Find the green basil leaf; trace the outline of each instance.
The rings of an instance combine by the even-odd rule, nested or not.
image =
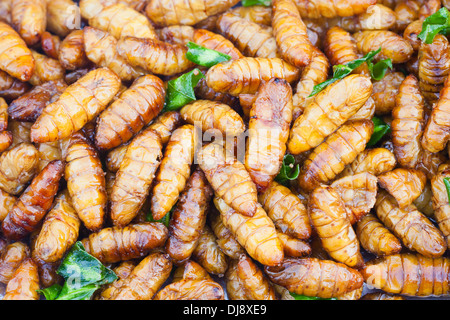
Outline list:
[[[312,297],[308,296],[300,295],[290,292],[289,292],[291,296],[295,298],[295,300],[337,300],[337,298],[328,298]]]
[[[444,179],[443,177],[444,184],[446,188],[448,198],[449,202],[450,205],[450,179],[449,177],[445,177]]]
[[[374,131],[368,143],[367,142],[367,146],[373,146],[379,142],[385,134],[386,134],[391,130],[390,126],[381,119],[377,117],[373,117],[372,120],[374,124]]]
[[[289,181],[289,180],[293,180],[297,179],[300,172],[300,168],[298,163],[295,167],[295,159],[293,155],[289,154],[288,154],[284,156],[282,164],[280,171],[276,177],[275,176],[275,181],[279,182],[280,184],[287,185]]]
[[[422,25],[422,30],[417,37],[427,44],[431,44],[433,42],[434,38],[437,34],[441,34],[446,35],[450,34],[450,11],[445,7],[443,7],[435,13],[431,15],[425,19]]]
[[[367,61],[368,68],[372,78],[375,80],[379,80],[383,79],[385,75],[388,70],[393,68],[392,60],[390,59],[384,59],[374,64],[370,61]]]
[[[193,42],[188,42],[187,46],[188,50],[186,54],[186,58],[195,64],[207,67],[211,67],[221,62],[229,61],[231,58],[230,56],[215,50],[209,49],[197,44]]]
[[[179,109],[188,103],[192,101],[196,100],[194,89],[200,79],[204,78],[204,76],[200,70],[196,68],[191,71],[186,73],[175,79],[168,81],[168,85],[166,94],[165,101],[164,111],[171,111]]]
[[[55,300],[59,295],[62,289],[62,286],[58,284],[55,284],[51,286],[44,289],[38,290],[36,291],[39,293],[44,295],[47,301],[48,300]]]
[[[259,5],[266,6],[266,7],[271,6],[271,0],[242,0],[241,2],[242,6],[246,7],[251,6]]]
[[[96,291],[100,288],[100,284],[92,284],[76,289],[74,289],[68,286],[66,281],[60,293],[55,300],[90,300],[90,299],[95,292]]]

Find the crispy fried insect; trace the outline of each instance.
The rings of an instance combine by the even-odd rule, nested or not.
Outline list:
[[[0,97],[3,97],[7,101],[11,101],[19,97],[25,93],[30,89],[31,85],[27,82],[23,82],[11,76],[5,72],[0,70]]]
[[[358,50],[365,54],[369,53],[370,51],[377,50],[381,47],[381,52],[376,55],[375,59],[379,60],[386,59],[391,59],[394,64],[407,62],[411,57],[414,51],[409,42],[399,35],[389,30],[370,30],[358,32],[353,35],[356,41]]]
[[[263,269],[271,281],[286,288],[291,292],[302,295],[311,296],[315,296],[323,298],[328,298],[337,297],[357,289],[363,285],[363,278],[359,272],[343,264],[328,260],[320,260],[316,258],[286,258],[279,264],[275,266],[267,266]]]
[[[108,69],[104,68],[99,68],[91,71],[67,88],[61,95],[58,100],[46,106],[41,114],[31,128],[31,140],[36,143],[49,142],[59,140],[69,136],[83,127],[88,122],[94,119],[107,105],[118,91],[120,86],[120,80],[117,75]]]
[[[158,292],[155,296],[153,300],[224,300],[225,294],[222,287],[216,282],[211,279],[205,279],[201,280],[181,280],[170,284],[166,286]]]
[[[133,270],[129,276],[125,278],[120,288],[115,291],[109,299],[112,300],[151,300],[152,298],[161,286],[169,277],[172,267],[172,263],[167,254],[157,253],[153,253],[144,258]]]
[[[95,16],[99,14],[103,9],[107,7],[118,3],[122,3],[131,8],[139,12],[143,12],[148,1],[134,0],[80,0],[79,5],[82,16],[86,19],[90,19]]]
[[[209,208],[210,199],[213,195],[213,191],[209,185],[204,174],[201,170],[196,170],[187,181],[186,186],[181,194],[172,214],[169,226],[169,237],[166,246],[166,251],[173,260],[174,264],[179,265],[188,260],[196,247],[206,222],[206,218]],[[153,210],[152,211],[153,219],[156,219]]]
[[[220,16],[217,22],[217,26],[220,33],[234,44],[239,51],[246,56],[250,57],[273,58],[278,57],[276,38],[267,30],[262,26],[258,24],[240,17],[228,11]]]
[[[361,298],[364,287],[360,287],[360,288],[349,292],[338,297],[337,296],[337,300],[358,300]]]
[[[348,215],[350,222],[352,225],[362,218],[365,215],[370,212],[374,205],[376,200],[377,188],[377,177],[367,172],[363,172],[358,174],[344,177],[336,180],[330,185],[340,196],[348,210]]]
[[[401,240],[404,246],[421,254],[428,257],[440,257],[445,251],[447,246],[444,238],[441,232],[423,214],[418,211],[414,205],[410,205],[404,208],[399,207],[395,198],[384,191],[380,191],[377,196],[377,201],[375,205],[376,214],[381,221],[395,236]]]
[[[53,33],[61,37],[67,36],[72,30],[79,29],[81,24],[80,13],[80,9],[74,1],[70,0],[54,0],[50,2],[52,3],[47,2],[47,29]]]
[[[440,169],[438,173],[431,179],[432,201],[432,206],[434,210],[434,217],[437,223],[440,230],[443,234],[445,238],[448,246],[450,243],[450,206],[446,187],[443,179],[450,177],[450,169],[443,165]]]
[[[63,80],[65,75],[65,71],[63,67],[59,61],[51,58],[45,55],[39,53],[33,50],[31,50],[32,55],[34,59],[35,63],[34,73],[33,74],[29,81],[32,85],[37,86],[49,81],[56,80]]]
[[[167,145],[157,174],[155,178],[154,185],[152,190],[151,207],[152,216],[156,220],[163,218],[172,208],[179,198],[180,192],[184,190],[187,181],[191,173],[191,166],[194,161],[194,154],[198,139],[196,128],[192,125],[188,124],[175,129]]]
[[[377,176],[385,172],[390,171],[395,168],[397,162],[395,156],[392,152],[385,148],[374,148],[372,149],[367,149],[363,151],[357,155],[353,162],[346,166],[340,176],[344,176],[353,175],[363,172],[367,172]]]
[[[234,46],[232,42],[231,42],[221,35],[212,32],[207,30],[201,29],[194,29],[193,37],[193,41],[198,44],[212,50],[215,50],[230,56],[232,60],[235,60],[243,57],[243,54]]]
[[[47,20],[46,11],[47,13],[47,5],[45,0],[11,0],[11,23],[14,28],[20,35],[23,38],[27,45],[31,46],[36,44],[40,41],[42,33],[46,30]]]
[[[0,0],[0,21],[3,21],[9,24],[11,23],[11,0]]]
[[[195,94],[198,100],[208,100],[218,102],[229,106],[235,110],[243,109],[242,104],[240,105],[239,98],[226,93],[217,92],[210,88],[207,84],[205,78],[200,79],[195,88]],[[205,75],[206,71],[202,71]]]
[[[323,17],[330,18],[338,16],[351,16],[359,14],[364,13],[370,5],[373,5],[378,1],[374,0],[334,0],[330,1],[326,0],[295,0],[298,9],[302,17],[315,18],[319,18]]]
[[[291,154],[298,154],[316,147],[320,144],[331,134],[343,124],[362,107],[369,98],[372,92],[372,84],[369,78],[365,76],[356,74],[347,76],[347,77],[330,85],[315,96],[313,101],[305,108],[303,114],[298,117],[292,126],[288,143],[288,148]]]
[[[0,133],[0,152],[2,152],[6,150],[12,145],[13,139],[11,132],[7,131],[3,131],[1,132]]]
[[[240,1],[238,0],[226,0],[219,2],[212,0],[200,0],[202,1],[192,0],[185,1],[183,0],[171,0],[167,2],[163,0],[150,0],[145,9],[146,15],[156,24],[160,26],[179,25],[193,25],[209,17],[225,11],[232,7]]]
[[[311,227],[309,218],[306,207],[302,203],[296,195],[292,193],[290,189],[274,181],[273,181],[265,191],[259,195],[258,199],[269,217],[272,219],[276,227],[284,233],[296,238],[306,240],[311,236]]]
[[[119,40],[117,44],[117,49],[119,54],[124,57],[127,62],[133,66],[144,69],[145,71],[161,75],[175,75],[183,72],[194,66],[194,64],[186,58],[187,47],[174,44],[174,45],[154,39],[142,39],[140,38],[127,36]]]
[[[74,30],[67,35],[62,41],[60,45],[58,58],[61,64],[65,69],[70,70],[75,70],[84,68],[88,66],[89,62],[88,58],[87,58],[84,46],[84,34],[83,30]]]
[[[11,279],[8,283],[5,291],[5,295],[3,296],[3,300],[39,300],[39,295],[38,291],[40,287],[39,283],[39,279],[38,268],[31,258],[26,258],[20,265],[16,270],[13,275]]]
[[[230,136],[238,136],[245,131],[245,125],[240,115],[229,106],[223,103],[206,100],[196,100],[184,106],[180,111],[180,114],[185,122],[195,125],[201,124],[202,131],[206,131],[216,129],[225,135]]]
[[[410,296],[435,296],[446,295],[450,290],[448,277],[450,265],[450,260],[444,257],[434,258],[427,257],[417,254],[403,253],[405,254],[395,254],[369,261],[361,272],[364,278],[365,282],[373,288],[381,289],[385,292]]]
[[[248,7],[240,6],[236,7],[229,10],[228,11],[240,17],[253,22],[256,23],[267,26],[271,26],[272,14],[272,9],[269,5],[268,7],[261,5],[246,6]]]
[[[449,42],[445,36],[437,34],[431,44],[422,43],[419,49],[418,55],[419,65],[418,75],[420,88],[424,97],[430,104],[438,100],[446,79],[450,73],[450,47]]]
[[[0,256],[0,282],[6,284],[7,284],[12,277],[15,271],[26,258],[30,257],[30,251],[29,247],[24,242],[17,241],[7,245],[2,252]]]
[[[376,107],[375,102],[372,97],[368,97],[370,98],[366,101],[366,103],[358,110],[359,111],[349,118],[349,121],[355,120],[372,119],[375,113],[375,111]]]
[[[198,280],[211,279],[211,277],[205,269],[197,263],[191,260],[188,260],[183,264],[177,267],[173,275],[172,281],[175,282],[182,280]]]
[[[99,300],[107,300],[114,295],[117,290],[122,286],[125,279],[130,275],[137,264],[134,260],[125,261],[121,262],[118,266],[113,269],[114,273],[118,276],[118,279],[111,283],[104,286],[102,290],[96,298]]]
[[[426,174],[419,170],[402,168],[398,168],[382,174],[378,176],[379,185],[390,193],[397,201],[400,208],[403,208],[411,204],[422,192],[425,186],[427,179]]]
[[[37,171],[39,159],[39,152],[32,144],[26,143],[22,143],[2,153],[0,157],[0,188],[4,191],[12,195],[18,195],[25,189],[26,185],[33,177]]]
[[[149,193],[151,185],[162,156],[162,143],[158,133],[148,128],[136,136],[132,141],[128,147],[124,158],[116,175],[116,178],[110,199],[111,203],[111,207],[110,212],[113,223],[119,226],[126,226],[137,214]]]
[[[159,40],[172,44],[185,45],[189,42],[194,40],[194,27],[185,25],[173,25],[169,26],[159,29],[154,30],[157,34]]]
[[[112,227],[104,228],[98,232],[90,234],[88,237],[81,240],[87,252],[97,258],[103,263],[113,263],[121,261],[134,259],[146,256],[152,249],[162,246],[168,238],[168,231],[164,224],[157,222],[143,222],[130,224],[124,227]]]
[[[209,214],[210,220],[210,226],[213,232],[216,237],[216,242],[220,249],[228,256],[233,259],[238,259],[241,254],[246,254],[244,249],[235,238],[232,232],[224,225],[219,213],[214,206]]]
[[[374,81],[373,85],[373,89],[372,98],[374,99],[376,107],[375,113],[378,115],[382,115],[390,113],[393,109],[395,107],[397,94],[398,94],[400,85],[405,80],[405,76],[402,72],[388,71],[384,78],[378,81]]]
[[[44,217],[51,206],[59,186],[59,181],[63,175],[64,166],[61,161],[57,160],[51,162],[33,179],[31,183],[20,196],[15,204],[2,223],[1,227],[4,235],[9,239],[18,240],[24,237],[31,232],[36,229],[39,223]]]
[[[118,3],[108,6],[106,6],[93,16],[81,7],[80,8],[82,17],[91,16],[88,20],[90,26],[107,32],[118,39],[128,36],[140,38],[157,39],[157,36],[153,27],[149,20],[144,15],[130,7],[122,3]]]
[[[244,247],[246,251],[252,258],[265,265],[275,265],[281,262],[284,258],[283,245],[278,236],[274,224],[263,209],[258,206],[256,212],[251,218],[238,213],[226,204],[221,198],[215,197],[213,202],[220,213],[223,224],[231,231],[240,245]]]
[[[403,37],[410,43],[414,50],[414,51],[418,51],[420,48],[422,42],[418,37],[418,36],[422,30],[423,20],[419,19],[410,23],[405,29],[403,33]]]
[[[98,29],[86,26],[88,27],[83,28],[83,40],[86,55],[88,59],[97,65],[102,67],[106,67],[112,70],[120,77],[122,81],[130,81],[135,79],[144,74],[144,72],[138,68],[135,68],[127,63],[124,58],[119,55],[116,48],[117,43],[117,39],[108,33]]]
[[[362,217],[356,224],[356,233],[362,248],[378,256],[384,256],[399,253],[402,248],[401,242],[379,221],[375,215],[369,213]]]
[[[34,122],[42,112],[46,105],[55,100],[67,87],[66,83],[62,80],[52,80],[34,87],[29,91],[20,97],[11,102],[8,108],[8,112],[11,118],[19,121]]]
[[[413,0],[405,0],[401,1],[397,1],[397,2],[394,8],[395,13],[397,18],[396,20],[396,24],[394,29],[401,32],[412,22],[417,19],[419,15],[420,5],[419,1]]]
[[[300,70],[278,58],[259,58],[245,57],[240,59],[217,64],[209,69],[206,75],[206,81],[208,86],[217,92],[221,92],[228,93],[235,96],[246,93],[256,93],[261,83],[269,80],[272,78],[280,78],[284,79],[290,83],[294,82],[300,78]]]
[[[53,207],[46,216],[41,229],[34,245],[33,256],[46,262],[56,262],[62,259],[64,255],[76,241],[79,233],[80,221],[76,212],[72,205],[69,193],[66,190],[62,192],[55,198]]]
[[[17,199],[16,198],[16,197],[9,194],[1,189],[0,190],[0,223],[4,220],[7,215],[12,208]]]
[[[8,149],[11,149],[16,146],[22,143],[31,143],[30,133],[31,127],[33,123],[31,122],[25,122],[17,121],[10,119],[9,118],[8,125],[8,129],[12,134],[13,138],[13,142],[10,148]]]
[[[433,217],[434,213],[434,209],[432,203],[432,195],[433,197],[432,189],[430,181],[428,181],[425,185],[424,189],[420,195],[413,202],[413,203],[417,208],[418,210],[428,217]]]
[[[163,81],[157,77],[152,75],[145,75],[135,80],[132,85],[119,96],[119,98],[112,103],[101,113],[97,119],[97,123],[95,139],[96,145],[100,150],[110,149],[118,146],[123,143],[128,141],[153,119],[159,114],[164,105],[165,90]]]
[[[42,34],[41,39],[41,47],[44,53],[51,58],[56,59],[58,59],[59,52],[59,48],[61,43],[61,39],[56,35],[54,35],[47,31],[46,31]]]
[[[374,126],[372,120],[361,120],[349,122],[342,126],[332,134],[323,142],[319,146],[315,148],[302,165],[298,179],[300,187],[307,191],[311,191],[320,184],[327,183],[335,178],[338,174],[344,170],[345,166],[352,163],[355,159],[365,148],[367,143],[372,135]]]
[[[4,131],[8,129],[8,120],[9,114],[8,105],[4,99],[0,97],[0,132]]]
[[[277,235],[281,242],[282,242],[283,246],[284,255],[287,257],[300,257],[309,256],[311,253],[311,248],[308,242],[295,238],[287,234],[277,231]]]
[[[40,171],[50,162],[54,160],[63,160],[62,153],[60,148],[60,144],[57,140],[56,142],[42,143],[37,146],[39,153],[39,159],[38,170]]]
[[[14,29],[7,24],[0,21],[0,48],[1,46],[0,55],[0,69],[6,72],[10,75],[22,81],[29,81],[33,74],[35,66],[35,62],[30,50],[27,46],[25,42]]]
[[[303,112],[306,107],[315,97],[309,97],[315,85],[323,82],[327,79],[329,70],[330,64],[326,56],[319,50],[313,48],[313,51],[310,64],[303,69],[301,75],[300,79],[296,86],[296,91],[293,97],[293,120],[297,119]]]
[[[313,50],[313,46],[309,40],[306,26],[303,21],[293,0],[274,0],[272,3],[272,26],[278,48],[284,60],[299,68],[307,66],[310,62]]]
[[[262,192],[268,187],[280,170],[286,150],[286,143],[289,136],[290,126],[292,119],[292,90],[288,82],[283,79],[274,78],[261,85],[249,114],[250,118],[248,126],[249,134],[245,156],[245,166],[257,188],[259,192]]]
[[[407,300],[403,297],[398,295],[393,295],[382,292],[371,292],[373,293],[368,293],[363,296],[362,296],[360,300]]]
[[[322,243],[323,247],[334,260],[345,264],[350,267],[360,268],[365,264],[361,254],[358,240],[350,222],[345,205],[337,192],[329,186],[316,188],[310,195],[308,203],[308,213],[312,223]]]
[[[247,216],[253,216],[257,210],[258,205],[257,194],[257,189],[244,165],[231,154],[222,144],[214,143],[210,143],[202,148],[198,153],[197,158],[199,165],[215,192],[217,196],[223,198],[225,203],[241,214]]]
[[[180,113],[175,111],[168,111],[163,113],[159,116],[149,125],[149,129],[153,130],[159,134],[161,138],[162,144],[166,144],[169,140],[172,133],[176,128],[180,126],[182,122],[182,118]]]

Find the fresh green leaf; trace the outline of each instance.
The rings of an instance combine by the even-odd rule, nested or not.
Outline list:
[[[168,81],[168,85],[166,94],[165,101],[164,111],[171,111],[179,109],[188,103],[192,101],[196,100],[194,89],[197,84],[204,76],[200,70],[196,68],[191,71],[186,73],[175,79]]]
[[[55,300],[90,300],[90,299],[95,292],[96,291],[100,288],[100,284],[92,284],[78,288],[79,289],[74,289],[68,286],[66,281],[61,291]]]
[[[193,42],[188,42],[187,46],[188,50],[186,54],[186,58],[191,61],[198,65],[207,67],[211,67],[217,64],[223,62],[228,61],[232,58],[230,56],[215,50],[209,49],[197,44]]]
[[[266,6],[266,7],[271,6],[271,0],[242,0],[241,2],[242,6],[246,7],[251,6],[259,5]]]
[[[449,204],[450,204],[450,179],[449,177],[445,177],[444,179],[443,177],[444,184],[446,188]]]
[[[367,61],[368,68],[372,78],[377,81],[383,79],[388,69],[392,69],[393,67],[392,60],[390,59],[385,59],[373,64],[372,61]]]
[[[391,128],[390,128],[389,124],[385,123],[382,119],[377,117],[373,117],[372,120],[374,124],[374,131],[368,143],[367,142],[367,146],[373,146],[379,142],[382,138],[383,136],[389,132]]]
[[[300,172],[300,169],[299,164],[295,165],[295,159],[293,155],[289,154],[288,154],[284,156],[282,164],[280,171],[276,177],[275,176],[275,180],[281,184],[286,185],[288,184],[289,180],[296,180]]]
[[[44,295],[47,301],[48,300],[56,300],[56,299],[59,295],[62,289],[62,286],[58,284],[55,284],[51,286],[41,290],[37,290],[37,292]]]
[[[425,19],[422,25],[422,30],[417,37],[427,44],[431,44],[433,42],[434,38],[437,34],[450,35],[450,11],[445,7],[443,7],[435,13],[431,15]]]
[[[300,295],[290,292],[289,292],[291,296],[295,298],[295,300],[337,300],[337,298],[328,298],[312,297],[308,296]]]

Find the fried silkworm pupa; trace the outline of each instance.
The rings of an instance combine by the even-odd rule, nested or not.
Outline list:
[[[298,9],[302,17],[309,18],[330,18],[339,16],[343,17],[352,16],[364,13],[368,8],[368,7],[377,3],[377,0],[359,0],[339,1],[317,0],[295,0]]]
[[[8,108],[8,112],[11,118],[15,120],[29,122],[34,122],[42,112],[42,111],[51,101],[56,99],[67,87],[66,83],[61,79],[49,81],[34,87],[29,91],[20,97],[11,102]]]
[[[332,188],[328,186],[326,187],[317,187],[311,194],[308,201],[308,213],[312,223],[322,243],[323,247],[334,260],[345,264],[350,267],[360,268],[365,264],[361,254],[358,240],[350,222],[345,205],[337,192]]]
[[[157,34],[159,40],[172,44],[185,45],[194,39],[194,27],[185,25],[172,25],[174,26],[169,26],[159,29],[154,30]]]
[[[272,8],[269,6],[267,7],[263,5],[255,5],[251,6],[246,6],[248,7],[240,6],[236,7],[229,10],[228,11],[240,17],[253,22],[266,26],[271,26],[272,12]]]
[[[8,149],[12,144],[13,140],[12,133],[8,131],[3,131],[1,132],[0,133],[0,152],[2,152]]]
[[[278,57],[277,45],[276,40],[270,31],[266,30],[263,26],[235,15],[231,12],[226,12],[219,17],[217,21],[217,26],[220,34],[232,42],[237,49],[245,56],[249,57],[272,58]]]
[[[273,181],[263,193],[259,194],[258,199],[269,217],[272,219],[276,227],[282,232],[295,238],[305,240],[309,238],[312,232],[309,218],[306,207],[302,203],[296,195],[292,193],[290,189],[274,181]]]
[[[8,109],[9,107],[4,98],[0,97],[0,132],[4,131],[8,129],[8,120],[9,114]]]
[[[280,170],[285,153],[292,119],[292,90],[289,84],[283,79],[274,78],[261,85],[250,112],[250,118],[248,126],[249,135],[245,155],[245,166],[257,188],[259,192],[262,192],[268,187]]]
[[[425,185],[424,189],[420,195],[413,202],[413,203],[417,208],[418,210],[428,217],[433,217],[435,211],[433,207],[432,200],[433,195],[431,183],[429,180]]]
[[[148,127],[148,128],[153,130],[158,133],[161,138],[162,144],[166,144],[169,141],[173,131],[182,124],[183,119],[180,113],[176,111],[168,111],[159,115]]]
[[[195,125],[201,125],[201,129],[203,132],[216,129],[226,136],[235,136],[237,137],[245,132],[245,125],[243,120],[239,114],[228,105],[226,104],[215,101],[203,100],[196,100],[184,106],[180,111],[181,116],[185,122]]]
[[[5,295],[3,296],[3,300],[39,300],[40,295],[39,295],[38,291],[40,288],[39,279],[38,268],[36,264],[31,258],[26,258],[20,265],[16,270],[13,275],[11,279],[6,286]]]
[[[11,23],[11,1],[9,0],[4,0],[0,1],[0,21],[3,21],[9,24]]]
[[[113,269],[114,273],[118,276],[118,279],[109,284],[105,285],[104,287],[96,298],[96,299],[101,300],[107,300],[114,295],[117,290],[122,286],[125,279],[130,275],[137,264],[137,262],[133,260],[128,260],[130,261],[125,261],[121,262],[118,266]]]
[[[202,230],[196,246],[192,252],[191,259],[198,263],[209,273],[222,277],[226,271],[228,267],[228,261],[227,257],[221,250],[217,244],[215,235],[214,234],[208,225],[205,225]]]
[[[283,245],[283,249],[285,257],[300,257],[309,256],[311,253],[311,249],[310,245],[306,242],[302,240],[293,237],[287,234],[281,232],[277,230],[278,239],[279,238]]]
[[[54,142],[44,143],[38,144],[39,158],[38,170],[40,171],[50,162],[54,160],[61,160],[63,159],[62,154],[60,147],[60,145],[58,141]]]
[[[153,179],[162,157],[162,144],[159,134],[148,128],[139,134],[133,139],[128,147],[124,158],[117,172],[110,199],[111,205],[110,214],[114,225],[121,226],[127,225],[138,213],[149,193]]]
[[[144,15],[130,7],[122,3],[116,3],[101,9],[99,13],[88,19],[88,22],[90,26],[107,32],[118,39],[128,36],[140,38],[157,39],[157,36],[153,27],[149,20]],[[82,17],[86,16],[87,12],[80,7]]]
[[[0,190],[0,223],[4,220],[16,201],[16,197],[9,194],[1,189]]]
[[[363,284],[364,279],[360,273],[354,269],[350,268],[343,264],[329,260],[320,260],[316,258],[286,258],[279,264],[275,266],[265,266],[264,271],[271,281],[286,288],[291,292],[301,295],[316,297],[327,298],[337,297],[360,288]]]
[[[389,30],[370,30],[358,32],[353,35],[356,41],[358,50],[364,54],[368,54],[370,51],[377,50],[381,47],[381,51],[375,57],[376,60],[391,59],[394,64],[407,62],[411,57],[414,51],[410,43],[401,36]]]
[[[107,198],[104,173],[100,159],[98,154],[94,147],[84,139],[77,139],[75,136],[69,143],[65,159],[66,164],[65,169],[65,178],[67,182],[67,188],[71,197],[73,206],[84,225],[91,231],[99,231],[103,225],[106,211]]]
[[[340,196],[348,210],[349,219],[352,225],[359,220],[371,210],[375,204],[377,191],[377,177],[367,172],[363,172],[358,174],[341,178],[334,181],[331,186]]]
[[[119,55],[116,48],[117,43],[117,39],[108,33],[98,29],[87,26],[83,28],[84,47],[87,58],[98,66],[106,67],[112,70],[120,77],[122,81],[132,81],[144,74],[143,70],[135,68],[127,63],[124,58]]]
[[[0,44],[1,48],[0,53],[0,69],[4,71],[13,77],[23,81],[29,81],[34,73],[35,63],[31,50],[27,46],[25,42],[15,30],[7,24],[0,21]]]
[[[160,113],[164,105],[165,90],[163,81],[157,77],[152,75],[145,75],[135,80],[130,87],[120,94],[117,100],[111,103],[99,116],[97,120],[95,139],[96,146],[101,150],[107,150],[118,146],[128,141]]]
[[[380,289],[387,293],[398,294],[409,296],[439,296],[448,294],[450,290],[448,277],[450,266],[450,260],[445,257],[433,258],[424,256],[417,254],[403,253],[405,254],[396,254],[368,261],[365,267],[361,272],[364,278],[365,282],[373,288]]]
[[[168,3],[164,3],[164,0],[149,0],[145,10],[146,15],[156,24],[160,26],[181,25],[193,25],[209,17],[225,11],[237,4],[240,0],[226,0],[219,3],[213,0],[205,0],[200,3],[196,0],[190,0],[186,1],[182,0],[172,0]]]
[[[33,50],[31,50],[35,63],[34,73],[33,74],[29,81],[33,86],[41,85],[46,82],[54,80],[64,81],[65,71],[63,67],[60,62],[56,59],[51,58],[43,54],[41,54]]]
[[[401,242],[379,221],[375,215],[369,213],[361,218],[357,223],[356,228],[356,233],[361,245],[365,250],[378,256],[384,256],[399,253],[402,248]]]
[[[414,205],[410,205],[404,208],[399,207],[395,198],[384,191],[380,191],[377,196],[377,201],[375,205],[376,214],[380,220],[402,243],[406,247],[428,257],[439,257],[443,255],[447,247],[444,237],[438,228],[435,227],[430,220],[417,210]]]
[[[15,204],[2,223],[1,227],[4,235],[9,239],[18,240],[35,230],[50,208],[59,186],[59,181],[62,176],[64,168],[62,161],[57,160],[51,162],[33,179],[31,183],[20,196]]]
[[[419,85],[424,98],[431,104],[439,99],[440,93],[444,85],[446,79],[450,73],[450,57],[449,40],[444,36],[439,34],[434,37],[434,41],[430,44],[422,43],[419,49],[418,56],[418,61],[419,67],[418,71]]]
[[[106,68],[99,68],[91,71],[67,88],[60,96],[58,100],[46,106],[41,114],[31,128],[31,140],[36,143],[49,142],[58,140],[69,137],[73,133],[81,129],[87,123],[95,118],[107,105],[118,91],[120,87],[120,80],[115,73]]]
[[[122,3],[131,8],[141,13],[145,9],[146,1],[134,0],[79,0],[80,13],[84,19],[90,19],[94,17],[100,13],[103,9],[107,7],[118,3]]]
[[[75,70],[84,68],[89,65],[89,60],[86,55],[84,47],[84,34],[83,30],[73,30],[61,42],[59,50],[58,59],[63,67],[67,70]]]
[[[169,237],[166,243],[166,251],[173,260],[174,264],[179,265],[189,259],[196,246],[206,222],[206,217],[208,212],[210,200],[213,195],[213,191],[201,170],[197,170],[189,177],[184,190],[181,194],[170,219],[169,228]]]
[[[310,62],[313,50],[313,46],[308,37],[307,28],[300,15],[293,0],[276,0],[272,2],[272,24],[273,32],[275,36],[277,45],[281,55],[286,61],[299,68],[307,66]]]
[[[179,198],[180,194],[184,189],[191,174],[191,166],[194,161],[194,156],[199,137],[195,127],[189,123],[174,130],[168,143],[165,149],[163,157],[156,176],[154,182],[151,199],[151,210],[153,219],[158,220],[164,217],[173,207]]]
[[[368,293],[361,297],[360,300],[407,300],[403,297],[398,295],[393,295],[382,292],[371,292],[373,293]]]
[[[450,138],[450,127],[448,123],[448,112],[450,108],[450,80],[446,78],[443,89],[441,90],[439,99],[434,106],[428,119],[422,137],[421,143],[424,148],[430,152],[435,153],[444,150],[448,141]]]
[[[12,277],[15,271],[26,258],[30,256],[30,250],[27,244],[17,241],[7,245],[2,252],[0,256],[0,282],[6,284]]]
[[[371,149],[367,149],[358,154],[354,160],[349,164],[345,168],[339,176],[341,177],[350,175],[354,175],[363,172],[367,172],[376,176],[394,169],[397,163],[395,156],[391,151],[385,148],[375,148]]]
[[[253,216],[257,210],[258,204],[257,193],[257,189],[244,165],[231,154],[222,144],[214,143],[206,144],[198,153],[197,158],[199,165],[212,187],[217,196],[221,198],[232,208],[240,214],[247,216]]]
[[[4,191],[12,195],[18,195],[25,189],[26,185],[33,177],[37,171],[39,159],[39,152],[32,144],[26,143],[22,143],[2,153],[0,157],[0,188]]]
[[[32,46],[38,43],[41,39],[42,33],[46,30],[47,20],[47,5],[45,0],[11,0],[11,23],[15,30],[17,31],[28,46]]]
[[[72,30],[81,28],[80,14],[80,10],[75,2],[71,0],[55,0],[50,3],[47,2],[47,29],[51,32],[61,37],[67,36]]]
[[[194,29],[193,36],[193,41],[199,45],[203,46],[209,49],[218,51],[225,54],[229,55],[232,60],[236,60],[245,56],[233,45],[233,43],[221,35],[207,30],[201,29]]]
[[[53,59],[54,59],[58,60],[59,52],[59,48],[61,43],[61,39],[56,35],[54,35],[47,31],[46,31],[42,34],[41,39],[41,47],[44,54]]]
[[[173,274],[172,282],[176,282],[182,280],[198,280],[211,279],[211,277],[205,269],[200,265],[194,261],[189,260],[184,263],[176,268]]]
[[[353,162],[357,156],[364,150],[374,130],[374,126],[372,120],[360,120],[346,123],[333,133],[323,142],[313,150],[313,151],[304,162],[300,170],[298,181],[300,187],[307,191],[311,191],[321,184],[327,183],[334,179],[338,174],[344,170],[345,166]]]
[[[313,48],[310,64],[303,69],[301,73],[301,77],[296,86],[295,94],[293,96],[293,120],[297,119],[303,112],[305,108],[315,97],[309,97],[315,85],[317,85],[327,80],[330,64],[326,56],[319,50]]]
[[[211,279],[204,279],[202,280],[182,280],[169,284],[159,291],[155,296],[153,300],[225,300],[225,294],[223,289],[221,285]]]
[[[251,93],[253,94],[257,92],[261,84],[273,78],[280,78],[284,79],[290,83],[292,83],[299,79],[300,75],[300,70],[279,58],[261,58],[246,57],[239,59],[217,64],[209,69],[206,75],[207,86],[217,92],[229,93],[234,96],[238,96],[240,94]]]
[[[399,206],[401,208],[408,206],[421,194],[425,186],[427,179],[426,174],[419,170],[402,168],[398,168],[382,174],[378,176],[378,181],[379,185],[390,193],[396,199]]]
[[[144,258],[133,270],[129,276],[125,278],[122,284],[112,295],[108,300],[151,300],[155,294],[165,281],[169,278],[172,267],[172,263],[167,254],[157,253],[153,253]]]
[[[35,243],[32,254],[39,259],[49,263],[58,261],[62,259],[64,255],[76,241],[79,235],[80,221],[76,212],[72,205],[69,193],[65,190],[55,197],[53,208],[49,212],[44,219],[43,224]]]
[[[154,39],[145,38],[145,39],[127,36],[119,40],[117,44],[117,49],[119,54],[124,57],[127,62],[132,66],[141,68],[146,71],[156,74],[169,76],[178,74],[184,72],[194,66],[192,62],[186,58],[187,47],[174,44],[174,45]]]
[[[87,252],[97,258],[103,263],[115,263],[121,261],[134,259],[144,257],[153,249],[162,246],[168,238],[168,231],[164,224],[157,222],[140,223],[130,224],[124,227],[114,227],[104,228],[98,232],[92,233],[86,238],[82,239],[81,241]]]
[[[275,265],[283,260],[284,256],[283,245],[278,236],[274,224],[263,209],[259,205],[254,216],[248,217],[240,214],[227,205],[223,199],[215,197],[214,202],[215,206],[219,212],[223,223],[233,234],[235,238],[246,251],[250,257],[265,265]]]
[[[27,82],[23,82],[18,79],[11,76],[7,73],[1,70],[0,71],[0,97],[2,97],[9,102],[13,100],[18,98],[25,93],[30,90],[31,85]]]
[[[378,115],[383,115],[388,114],[392,111],[396,104],[396,98],[398,94],[400,85],[405,80],[405,76],[402,72],[388,71],[383,79],[378,81],[374,81],[373,85],[373,89],[372,98],[374,99],[376,108],[375,113]]]
[[[403,37],[409,42],[415,51],[418,51],[422,42],[418,37],[418,36],[422,30],[423,20],[418,19],[410,23],[406,28],[403,33]]]
[[[372,84],[369,78],[365,76],[356,74],[350,75],[330,85],[315,96],[313,101],[306,107],[301,115],[293,123],[288,143],[288,148],[291,154],[298,154],[314,148],[323,142],[326,138],[343,124],[362,107],[369,98],[372,92]]]
[[[233,259],[238,259],[241,254],[246,254],[244,249],[235,238],[232,232],[224,225],[219,212],[214,207],[209,214],[210,226],[213,232],[216,237],[216,242],[220,249],[229,257]]]
[[[438,225],[439,229],[443,234],[445,238],[448,245],[450,245],[450,207],[447,190],[445,184],[443,180],[450,177],[450,169],[444,165],[439,168],[439,172],[431,179],[432,201],[432,207],[434,211],[433,215]]]

